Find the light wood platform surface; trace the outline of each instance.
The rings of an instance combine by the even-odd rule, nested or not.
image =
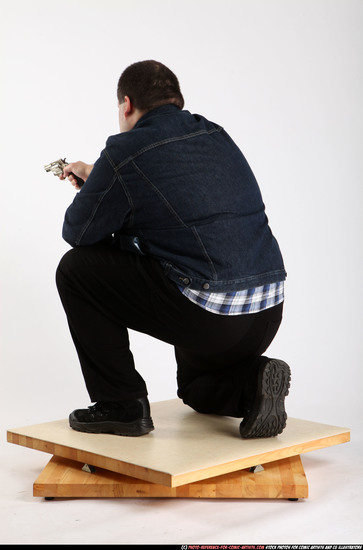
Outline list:
[[[147,435],[139,437],[123,437],[105,434],[88,434],[75,431],[70,428],[67,419],[8,430],[8,441],[79,462],[87,463],[101,468],[170,487],[175,487],[236,471],[260,464],[272,462],[322,448],[350,441],[350,429],[290,418],[284,431],[280,436],[273,438],[250,440],[242,440],[239,434],[239,419],[219,416],[198,414],[177,399],[150,404],[156,430]]]
[[[65,458],[54,456],[33,484],[33,495],[39,497],[97,497],[118,498],[122,497],[139,498],[153,497],[198,498],[274,498],[295,499],[308,497],[308,485],[301,461],[299,456],[284,459],[264,465],[264,470],[252,474],[249,469],[222,475],[173,488],[162,485],[141,480],[99,468],[93,474],[82,470],[82,464]]]

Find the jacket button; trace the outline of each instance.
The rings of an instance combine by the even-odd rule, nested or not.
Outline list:
[[[204,283],[203,285],[203,289],[207,290],[207,288],[208,290],[210,285],[208,283]]]
[[[189,285],[190,283],[190,279],[186,277],[184,278],[180,278],[182,282],[186,285]]]

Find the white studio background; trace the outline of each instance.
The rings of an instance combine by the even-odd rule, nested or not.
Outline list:
[[[63,418],[74,408],[90,404],[53,279],[58,262],[69,247],[61,238],[63,216],[74,195],[73,187],[44,171],[43,166],[56,159],[95,161],[109,136],[118,132],[116,85],[123,68],[135,61],[154,58],[166,64],[178,75],[188,111],[198,112],[223,125],[244,152],[259,182],[273,232],[280,243],[288,273],[284,322],[268,353],[290,363],[293,375],[287,406],[289,415],[353,428],[354,438],[360,431],[362,412],[362,171],[362,101],[363,1],[356,0],[139,0],[14,0],[0,4],[1,75],[0,98],[1,120],[1,360],[0,411],[3,428]],[[143,335],[130,334],[137,367],[148,383],[150,401],[176,398],[175,363],[172,348]]]
[[[65,155],[69,161],[81,159],[90,162],[97,158],[108,136],[118,132],[116,89],[119,74],[131,62],[154,57],[168,65],[179,77],[187,108],[223,125],[244,152],[260,183],[272,229],[280,243],[288,273],[285,319],[268,354],[285,359],[292,366],[293,378],[288,404],[290,415],[359,428],[361,415],[362,301],[360,287],[362,280],[362,94],[362,2],[349,0],[188,1],[109,0],[15,1],[1,5],[2,66],[1,71],[1,319],[1,407],[8,402],[15,407],[20,421],[53,419],[89,402],[54,282],[54,274],[58,261],[69,246],[60,238],[64,211],[73,198],[73,188],[43,170],[43,165]],[[175,363],[172,349],[143,335],[130,334],[137,367],[148,383],[151,402],[175,397]]]
[[[0,367],[1,371],[0,394],[0,543],[199,543],[361,543],[362,489],[361,463],[362,445],[362,281],[363,65],[363,0],[0,0],[0,150],[1,154],[0,247]],[[292,367],[292,384],[286,407],[290,416],[352,428],[352,442],[304,456],[310,492],[309,500],[297,503],[251,500],[212,503],[204,500],[88,499],[45,502],[32,496],[32,484],[50,456],[6,443],[5,429],[66,418],[72,409],[90,404],[54,281],[55,270],[62,255],[70,248],[60,237],[64,213],[74,196],[73,186],[44,171],[44,165],[61,157],[94,162],[109,136],[118,132],[116,85],[122,70],[132,62],[152,58],[162,61],[178,75],[187,108],[223,125],[242,149],[259,181],[273,232],[280,243],[288,273],[284,321],[268,354],[286,360]],[[150,402],[176,398],[175,362],[172,347],[140,334],[131,333],[131,344],[138,369],[148,383]]]

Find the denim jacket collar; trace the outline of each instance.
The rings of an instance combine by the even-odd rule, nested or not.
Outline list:
[[[163,115],[167,115],[176,111],[177,110],[181,111],[180,110],[176,105],[172,104],[167,104],[155,108],[148,111],[143,115],[140,118],[136,123],[134,127],[135,128],[136,128],[142,125],[144,121],[150,118]]]

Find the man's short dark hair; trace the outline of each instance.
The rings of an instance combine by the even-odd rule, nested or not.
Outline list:
[[[147,61],[136,62],[125,69],[119,78],[117,90],[117,95],[119,103],[123,103],[125,95],[129,97],[135,108],[145,112],[165,104],[173,104],[182,109],[184,105],[184,100],[180,90],[178,79],[174,73],[167,67],[161,63],[153,60],[145,60]]]

